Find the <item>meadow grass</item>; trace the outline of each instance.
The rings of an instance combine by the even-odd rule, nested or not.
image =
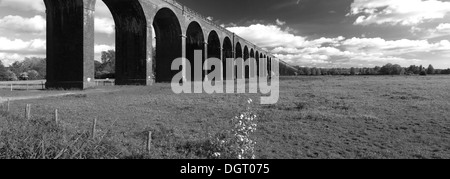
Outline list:
[[[450,158],[450,76],[395,76],[379,76],[325,77],[282,77],[280,87],[280,102],[274,105],[254,105],[258,127],[254,135],[256,157],[273,159],[310,158]],[[156,84],[148,87],[102,87],[103,93],[91,93],[11,102],[11,113],[0,115],[0,130],[2,134],[0,145],[0,158],[54,158],[62,153],[58,158],[211,158],[214,148],[211,144],[211,136],[230,128],[230,120],[246,110],[246,101],[250,98],[259,104],[259,94],[174,94],[170,88],[170,84]],[[98,139],[90,139],[88,132],[93,118],[98,118]],[[153,132],[152,148],[149,154],[144,148],[148,130]],[[32,121],[22,120],[26,103],[32,105]],[[59,126],[52,125],[53,110],[58,108],[61,122]],[[0,96],[11,96],[7,90],[0,90]],[[14,93],[14,95],[28,95],[24,90],[23,94]]]

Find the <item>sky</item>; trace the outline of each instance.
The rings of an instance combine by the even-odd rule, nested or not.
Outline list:
[[[381,66],[388,63],[399,64],[406,67],[410,65],[422,65],[427,66],[431,64],[436,68],[450,68],[450,0],[177,0],[182,4],[208,17],[218,24],[274,54],[278,58],[293,65],[324,68],[339,67],[368,67]],[[45,57],[46,40],[45,7],[42,0],[0,0],[0,60],[7,65],[31,56]],[[101,52],[115,47],[114,22],[108,9],[101,0],[97,0],[95,19],[95,59],[99,60]]]

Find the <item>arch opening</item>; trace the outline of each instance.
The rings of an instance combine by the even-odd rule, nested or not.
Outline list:
[[[263,68],[262,74],[264,74],[262,75],[266,77],[268,74],[267,75],[268,71],[267,70],[266,71],[267,67],[268,62],[266,54],[263,55],[264,63],[263,65],[265,65]]]
[[[155,33],[155,40],[153,52],[153,67],[155,82],[159,83],[166,82],[171,82],[173,76],[177,74],[180,71],[172,71],[171,67],[173,60],[182,57],[182,33],[180,24],[177,17],[173,11],[167,8],[161,8],[156,14],[154,18],[153,24],[153,28]]]
[[[203,32],[201,27],[199,23],[194,21],[189,24],[189,25],[187,29],[186,36],[186,57],[190,63],[192,68],[191,73],[191,77],[190,79],[188,78],[189,81],[203,81],[205,77],[206,73],[203,69],[202,72],[202,78],[200,79],[196,79],[194,75],[195,73],[195,69],[194,69],[197,64],[194,63],[195,59],[195,50],[201,50],[202,52],[201,66],[203,67],[203,65],[205,61],[205,41]]]
[[[239,58],[243,58],[243,53],[241,45],[238,41],[235,47],[235,60]],[[234,74],[235,72],[235,77],[237,80],[238,75],[237,72],[238,68],[235,64],[235,69]]]
[[[100,25],[95,25],[94,31],[95,31],[95,44],[94,48],[95,54],[94,60],[95,66],[95,80],[115,79],[116,71],[116,48],[115,44],[116,38],[114,38],[116,34],[115,26],[114,18],[111,12],[107,6],[103,1],[96,1],[95,10],[96,8],[95,19],[95,24],[100,23]]]
[[[230,39],[231,38],[225,37],[223,44],[223,51],[222,49],[223,56],[222,63],[223,69],[223,73],[224,79],[228,80],[232,80],[228,78],[227,77],[227,59],[233,59],[233,50],[232,43]]]
[[[245,46],[244,49],[244,61],[247,61],[250,57],[250,55],[249,50],[247,46]],[[245,66],[244,74],[244,78],[247,79],[249,78],[249,66]]]
[[[216,58],[220,60],[221,60],[221,46],[219,37],[216,31],[214,31],[214,30],[210,32],[208,38],[207,58]],[[215,67],[212,67],[212,69],[208,71],[208,74],[213,71],[216,70]]]
[[[253,69],[249,69],[249,67],[247,67],[246,72],[247,75],[249,75],[245,77],[247,78],[251,78],[249,77],[253,75],[250,75],[255,73],[254,69],[255,70],[255,67],[253,67]],[[255,57],[255,53],[253,47],[250,51],[250,57],[251,59],[255,59],[256,61]]]
[[[102,0],[110,10],[115,22],[116,40],[115,85],[146,85],[148,80],[150,80],[148,72],[148,68],[150,68],[147,63],[147,21],[142,6],[138,0],[123,1],[117,0]]]
[[[260,72],[259,67],[259,62],[260,56],[259,51],[256,51],[255,55],[256,63],[256,67],[257,77],[259,77],[259,70]]]
[[[270,57],[268,58],[267,69],[268,69],[267,72],[268,70],[268,74],[271,78],[272,74],[272,67],[271,69],[272,62],[272,58]]]

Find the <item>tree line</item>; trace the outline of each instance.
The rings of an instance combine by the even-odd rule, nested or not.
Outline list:
[[[355,67],[349,68],[313,68],[296,66],[297,70],[298,70],[297,74],[300,75],[310,76],[333,75],[431,75],[446,74],[450,74],[450,68],[446,69],[436,69],[430,64],[427,68],[421,65],[420,66],[412,65],[408,67],[401,67],[400,65],[389,63],[381,67],[379,66],[372,68],[353,68]]]
[[[26,57],[23,61],[19,62],[19,61],[14,62],[11,66],[7,67],[0,61],[0,81],[9,81],[42,80],[46,79],[46,58],[30,57]],[[95,61],[95,76],[97,79],[114,78],[115,70],[115,52],[112,50],[108,51],[102,52],[102,59],[101,57],[102,62]]]
[[[5,67],[3,63],[0,60],[0,81],[7,81],[30,80],[38,80],[45,79],[46,77],[46,59],[44,58],[32,57],[27,57],[21,62],[17,61],[13,63],[10,67]]]
[[[408,67],[401,67],[400,65],[388,63],[382,67],[378,66],[371,68],[313,68],[296,66],[297,71],[297,75],[315,76],[326,75],[423,75],[446,74],[450,74],[450,68],[446,69],[436,69],[430,64],[427,68],[421,65],[420,66],[412,65]],[[25,59],[22,62],[16,61],[9,67],[5,67],[0,60],[0,81],[36,80],[41,80],[46,78],[46,58],[30,57]],[[115,50],[103,51],[101,57],[101,62],[95,60],[95,79],[104,79],[109,78],[114,79],[115,75]]]

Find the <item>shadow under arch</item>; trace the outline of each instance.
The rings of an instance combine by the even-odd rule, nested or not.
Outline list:
[[[227,77],[227,59],[232,59],[234,63],[233,54],[233,48],[232,43],[229,37],[225,37],[224,39],[222,48],[223,48],[222,52],[223,56],[222,60],[223,72],[223,79],[227,80],[231,80],[233,78],[231,77]]]
[[[175,13],[171,9],[167,8],[161,8],[155,15],[153,23],[153,27],[155,32],[156,46],[154,50],[154,63],[153,70],[155,73],[155,82],[171,82],[174,75],[175,75],[180,71],[172,71],[171,67],[173,60],[182,57],[182,33],[180,24],[178,19]]]
[[[237,41],[235,48],[235,60],[236,62],[236,59],[241,58],[243,58],[243,50],[241,44],[238,42]],[[235,78],[236,79],[238,79],[238,68],[237,66],[235,61],[235,70],[234,72]],[[239,79],[241,79],[240,77]]]
[[[256,65],[256,69],[257,77],[259,77],[259,70],[260,72],[259,67],[259,60],[260,58],[259,51],[256,51],[255,55]]]
[[[249,49],[246,45],[244,48],[244,61],[247,61],[250,57]],[[249,77],[249,67],[247,66],[244,66],[244,70],[243,73],[244,71],[243,77],[244,79],[248,79]],[[243,64],[245,65],[245,63]]]
[[[147,64],[147,20],[144,12],[139,0],[129,0],[125,1],[121,0],[103,0],[103,1],[109,9],[114,19],[116,32],[116,70],[115,81],[116,85],[146,85],[151,75],[147,73],[149,67]]]
[[[207,58],[216,58],[220,60],[221,60],[221,48],[220,39],[216,31],[213,30],[209,33],[208,38]],[[211,70],[208,71],[208,74],[216,69],[214,65]]]
[[[199,64],[195,64],[195,51],[197,50],[201,50],[202,54],[201,65],[203,68],[203,65],[205,61],[205,41],[203,31],[201,26],[198,22],[194,21],[192,21],[189,25],[186,32],[186,57],[189,62],[190,62],[191,66],[191,78],[187,80],[190,81],[203,81],[205,77],[206,72],[202,69],[202,78],[200,79],[196,79],[194,75],[195,73],[195,66]]]

